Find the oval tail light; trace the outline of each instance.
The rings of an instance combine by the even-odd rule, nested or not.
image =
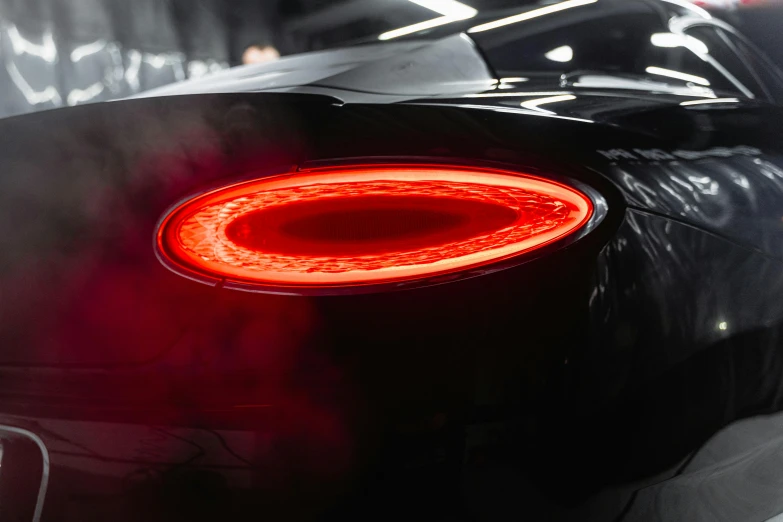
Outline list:
[[[166,265],[182,275],[211,281],[224,280],[245,289],[281,293],[305,293],[429,279],[446,274],[467,271],[528,253],[577,232],[590,218],[594,210],[591,200],[577,189],[546,179],[507,171],[438,166],[367,166],[313,170],[235,183],[196,196],[178,205],[165,216],[157,230],[157,247]]]

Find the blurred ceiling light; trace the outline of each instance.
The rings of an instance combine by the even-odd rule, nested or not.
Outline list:
[[[682,106],[690,106],[706,104],[721,103],[738,103],[740,99],[734,98],[713,98],[715,99],[697,100],[687,101],[679,103]]]
[[[78,62],[84,58],[95,54],[107,48],[107,41],[100,39],[96,40],[96,41],[76,47],[71,51],[70,58],[72,62]]]
[[[521,103],[522,107],[527,109],[552,114],[556,114],[552,111],[549,111],[544,109],[540,109],[541,104],[542,105],[577,99],[575,95],[565,94],[567,95],[562,95],[536,99],[527,101]]]
[[[701,77],[681,72],[658,67],[652,66],[646,68],[646,73],[668,77],[705,86],[710,86],[710,82],[706,79]]]
[[[415,24],[409,25],[383,33],[377,38],[380,40],[387,40],[454,22],[471,18],[475,16],[478,12],[477,10],[454,0],[410,0],[411,2],[434,11],[443,15],[443,16]]]
[[[387,40],[428,29],[454,22],[456,20],[452,18],[444,16],[408,26],[389,31],[381,34],[378,38],[380,40]]]
[[[574,55],[573,50],[570,46],[566,45],[551,50],[544,54],[546,58],[552,61],[564,63],[572,60]]]
[[[12,81],[18,90],[22,93],[29,104],[35,105],[49,102],[59,107],[62,103],[62,99],[59,94],[56,87],[49,85],[42,91],[35,91],[25,79],[18,69],[14,61],[9,61],[6,68]]]
[[[568,9],[595,3],[598,0],[570,0],[545,7],[544,7],[509,17],[469,28],[468,33],[472,33],[481,32],[516,23],[532,19]]]
[[[651,43],[657,47],[668,48],[684,47],[701,56],[709,54],[709,48],[700,40],[691,36],[672,33],[655,33],[651,35]]]
[[[27,54],[39,57],[50,63],[54,63],[57,59],[57,48],[53,39],[53,34],[51,30],[46,30],[42,36],[40,45],[32,42],[24,38],[20,33],[15,24],[9,24],[6,28],[6,33],[10,41],[12,49],[15,55],[19,56]]]
[[[69,92],[66,101],[69,106],[71,106],[90,101],[97,97],[104,91],[105,87],[102,82],[98,82],[84,89],[74,89]]]

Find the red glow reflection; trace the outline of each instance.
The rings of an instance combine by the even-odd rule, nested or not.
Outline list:
[[[442,167],[383,167],[330,169],[255,180],[224,187],[185,202],[167,217],[158,233],[159,246],[176,264],[205,275],[250,283],[282,285],[339,286],[407,280],[479,266],[541,247],[574,231],[588,220],[593,210],[590,200],[575,189],[547,180],[504,171]]]

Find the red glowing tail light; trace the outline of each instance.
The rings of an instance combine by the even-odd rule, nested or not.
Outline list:
[[[157,245],[166,263],[176,271],[198,278],[222,279],[261,291],[340,288],[419,280],[479,267],[535,250],[575,232],[589,220],[594,206],[585,194],[564,184],[508,171],[438,166],[363,166],[306,171],[236,183],[193,197],[178,206],[163,219],[157,233]]]

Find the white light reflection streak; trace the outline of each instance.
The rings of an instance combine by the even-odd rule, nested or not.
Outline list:
[[[478,12],[477,10],[454,0],[410,0],[411,2],[434,11],[444,16],[388,31],[378,36],[378,39],[384,41],[454,22],[471,18],[475,16]]]
[[[384,41],[406,35],[454,22],[458,20],[453,18],[444,16],[393,30],[381,34],[377,39]]]
[[[509,17],[483,24],[478,25],[468,29],[468,33],[474,33],[481,32],[532,19],[550,14],[568,9],[595,3],[598,0],[570,0],[560,3],[525,12]]]
[[[684,47],[690,50],[695,54],[701,57],[710,53],[706,44],[697,38],[687,35],[672,33],[653,33],[650,39],[652,44],[658,47],[665,48],[669,48]]]
[[[529,110],[521,108],[506,107],[466,104],[460,104],[459,107],[473,109],[490,110],[494,112],[498,112],[529,115],[536,116],[586,123],[596,123],[592,120],[558,115],[549,111],[537,110]]]
[[[673,33],[655,33],[651,35],[651,43],[659,47],[669,48],[684,47],[692,52],[702,60],[706,62],[716,69],[724,76],[739,90],[746,96],[751,99],[755,98],[754,94],[718,61],[710,55],[708,47],[700,40],[694,37],[688,35]]]
[[[455,0],[408,0],[411,2],[420,6],[431,10],[441,15],[454,18],[455,19],[466,19],[475,16],[477,13],[476,9],[470,7]]]
[[[706,79],[701,77],[681,72],[654,66],[646,67],[646,73],[668,77],[694,83],[705,86],[710,86],[710,82]]]
[[[569,95],[563,95],[544,98],[540,98],[523,102],[521,104],[522,107],[530,110],[543,112],[550,114],[555,114],[555,112],[539,108],[543,105],[565,101],[576,100],[576,96],[568,94]]]
[[[552,96],[567,95],[571,93],[560,91],[554,91],[550,92],[526,92],[518,93],[520,92],[508,93],[492,93],[470,94],[465,95],[462,97],[471,98],[483,98],[506,97],[519,97],[542,96]]]
[[[736,98],[713,98],[715,99],[697,100],[687,101],[679,103],[682,106],[691,106],[709,104],[732,103],[738,103],[740,99]]]

